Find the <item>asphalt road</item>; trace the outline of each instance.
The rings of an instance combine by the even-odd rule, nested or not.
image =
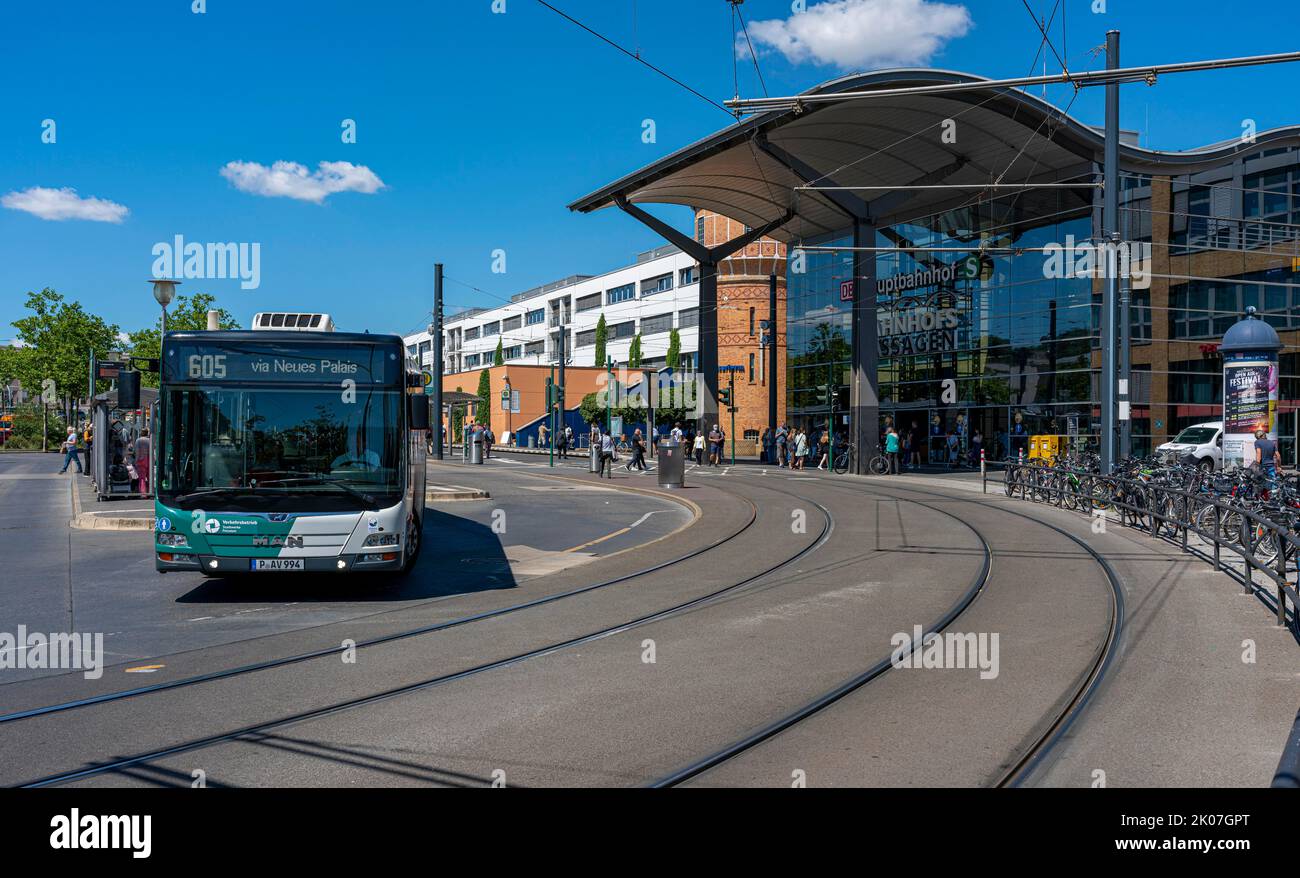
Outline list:
[[[4,454],[0,456],[0,554],[6,561],[0,584],[0,617],[10,633],[20,623],[37,632],[95,632],[104,634],[108,663],[120,665],[151,663],[163,656],[344,621],[477,591],[527,591],[529,583],[554,572],[655,540],[690,523],[692,512],[671,499],[533,477],[492,468],[430,465],[430,481],[473,485],[489,490],[491,499],[429,504],[426,515],[424,551],[415,570],[401,578],[268,576],[241,581],[205,578],[199,573],[156,573],[150,533],[71,529],[70,481],[81,476],[56,474],[62,458],[52,454]],[[0,669],[0,712],[7,704],[3,683],[59,673],[40,669]]]
[[[1260,785],[1268,782],[1300,699],[1296,645],[1257,601],[1171,546],[1114,526],[1099,534],[1085,517],[929,479],[859,479],[740,466],[695,473],[679,496],[700,508],[703,518],[661,540],[536,578],[528,594],[555,596],[545,603],[366,648],[350,663],[337,655],[70,711],[0,724],[0,783],[23,783],[82,768],[84,785],[189,785],[199,771],[209,785],[635,785],[655,781],[780,719],[888,656],[898,636],[960,607],[949,631],[998,638],[993,667],[894,668],[805,720],[690,781],[699,785],[988,785],[1056,721],[1096,661],[1114,612],[1110,581],[1093,555],[1046,523],[1077,535],[1117,571],[1127,613],[1111,666],[1095,696],[1028,782],[1051,786]],[[254,641],[261,656],[506,608],[521,594],[484,589]],[[1,687],[22,707],[122,686],[120,679],[95,685],[66,676]],[[170,656],[161,680],[232,665],[247,658],[250,641]],[[464,471],[521,491],[556,474],[519,454]],[[650,488],[654,478],[628,474],[597,486],[580,463],[557,474],[603,488]],[[595,511],[607,492],[581,490],[580,502]],[[141,760],[102,772],[103,761],[139,755]],[[1242,660],[1243,640],[1257,644],[1250,663]]]

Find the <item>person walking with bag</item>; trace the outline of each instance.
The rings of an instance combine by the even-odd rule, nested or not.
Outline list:
[[[646,471],[645,458],[646,447],[640,430],[636,429],[633,435],[631,445],[632,456],[626,467],[627,471],[637,470],[642,472]]]
[[[79,438],[75,427],[69,427],[61,448],[65,453],[63,465],[58,473],[65,474],[70,463],[76,463],[77,474],[83,474],[83,470],[78,453]]]
[[[614,440],[608,431],[604,431],[600,436],[599,441],[600,445],[598,478],[607,476],[612,479],[612,475],[614,452]]]

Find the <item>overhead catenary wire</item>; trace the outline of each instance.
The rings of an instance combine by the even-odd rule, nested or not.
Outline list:
[[[980,80],[919,86],[801,95],[771,98],[734,100],[726,102],[731,108],[745,112],[782,112],[801,106],[857,100],[948,94],[974,90],[1019,88],[1041,84],[1072,84],[1076,89],[1091,86],[1145,81],[1152,85],[1162,75],[1237,68],[1300,61],[1300,51],[1261,55],[1100,70],[1081,73],[1064,72],[1042,76],[1032,76],[995,80]]]
[[[535,0],[540,4],[560,16],[641,64],[725,113],[730,117],[734,117],[733,111],[640,56],[639,49],[635,52],[629,50],[570,15],[559,9],[545,0]]]

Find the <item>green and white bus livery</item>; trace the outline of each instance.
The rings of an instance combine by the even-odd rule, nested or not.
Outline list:
[[[425,502],[425,456],[428,409],[419,372],[409,368],[400,336],[332,332],[328,315],[257,314],[253,330],[168,333],[164,341],[160,367],[160,398],[155,420],[155,560],[158,571],[196,570],[210,576],[296,571],[325,573],[410,570],[420,552]]]

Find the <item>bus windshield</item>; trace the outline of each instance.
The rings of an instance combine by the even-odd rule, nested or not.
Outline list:
[[[241,511],[351,511],[382,508],[400,502],[402,493],[401,390],[358,388],[354,400],[345,401],[338,389],[300,387],[282,388],[199,385],[166,390],[159,462],[159,500],[178,508]]]

